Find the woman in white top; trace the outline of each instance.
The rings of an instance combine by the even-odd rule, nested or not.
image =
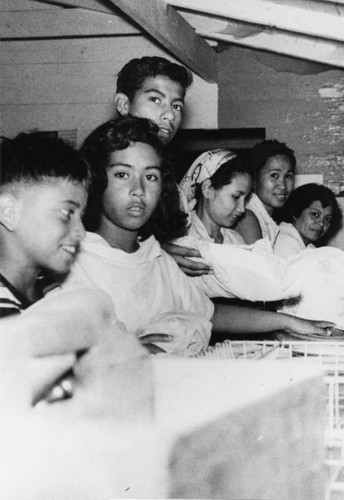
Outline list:
[[[338,203],[333,192],[327,187],[313,183],[309,183],[296,188],[291,194],[282,212],[280,217],[282,221],[279,226],[280,231],[275,242],[274,251],[276,255],[286,258],[296,255],[307,248],[314,248],[323,246],[328,238],[334,234],[339,227],[342,217]]]
[[[294,186],[294,177],[296,165],[296,160],[293,151],[284,144],[276,140],[266,140],[253,147],[249,154],[249,161],[252,169],[254,180],[253,189],[253,193],[246,207],[246,212],[244,217],[239,220],[235,228],[242,236],[246,243],[250,244],[262,238],[267,238],[274,244],[279,230],[277,225],[273,218],[274,212],[284,206]]]
[[[274,256],[272,246],[269,240],[261,240],[252,245],[246,245],[241,235],[231,228],[245,214],[245,205],[251,194],[252,178],[249,165],[245,155],[234,156],[229,150],[218,149],[205,152],[197,158],[184,177],[180,185],[184,201],[184,210],[189,213],[188,235],[174,241],[179,245],[197,249],[200,253],[204,262],[210,265],[213,270],[212,274],[192,278],[192,281],[202,288],[209,297],[220,297],[237,298],[254,301],[273,301],[299,294],[298,280],[290,280],[285,270],[284,261]]]
[[[280,225],[280,229],[274,248],[274,253],[285,260],[288,267],[294,274],[302,276],[302,289],[298,298],[292,301],[287,301],[280,310],[295,315],[314,319],[322,317],[335,322],[342,328],[344,327],[344,252],[340,249],[325,246],[326,240],[335,233],[341,223],[342,217],[337,201],[333,192],[325,186],[312,183],[300,186],[292,192],[281,214],[283,221]]]

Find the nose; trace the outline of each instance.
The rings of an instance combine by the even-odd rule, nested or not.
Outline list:
[[[144,186],[142,180],[139,178],[135,178],[132,180],[131,189],[131,194],[140,198],[144,196]]]
[[[325,225],[326,221],[324,217],[319,217],[318,221],[317,222],[318,224],[322,229]]]
[[[245,204],[244,200],[240,200],[237,206],[237,212],[241,214],[243,214],[245,211]]]
[[[287,187],[287,179],[285,177],[281,176],[280,178],[279,176],[279,186],[285,189],[286,191]]]
[[[173,123],[175,119],[175,114],[173,109],[171,105],[169,104],[170,105],[166,105],[164,109],[162,114],[163,116],[163,120],[165,120],[169,122],[169,123]]]
[[[75,222],[73,229],[73,236],[78,240],[76,241],[80,241],[84,239],[86,235],[86,231],[81,219],[77,219]]]

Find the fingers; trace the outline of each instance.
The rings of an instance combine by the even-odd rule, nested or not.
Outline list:
[[[201,255],[198,250],[170,243],[170,244],[165,243],[161,245],[163,249],[173,257],[177,256],[186,257],[196,257],[201,258]]]
[[[171,335],[160,333],[153,333],[155,334],[150,334],[144,335],[140,337],[138,339],[145,348],[152,354],[165,353],[166,351],[162,348],[156,345],[155,344],[155,343],[166,342],[170,342],[173,340],[173,336]]]
[[[143,345],[152,343],[163,342],[170,342],[173,340],[173,336],[171,335],[160,333],[155,333],[153,334],[147,334],[140,337],[139,336],[139,340]]]
[[[207,265],[203,262],[193,261],[193,260],[178,256],[175,256],[174,258],[176,262],[183,272],[191,276],[200,276],[204,274],[208,274],[212,273],[211,267]]]
[[[195,249],[173,244],[163,244],[162,246],[164,250],[170,254],[174,259],[182,271],[187,275],[193,277],[197,276],[201,276],[205,274],[212,274],[212,270],[211,267],[203,262],[191,260],[193,258],[201,258],[201,255],[198,250]]]
[[[40,400],[50,387],[53,387],[56,382],[63,374],[72,369],[76,359],[76,354],[67,354],[59,356],[50,356],[31,359],[29,367],[29,373],[31,382],[33,402]]]
[[[144,344],[144,347],[152,354],[167,353],[163,349],[153,344]]]
[[[184,273],[185,274],[190,277],[197,277],[209,274],[212,274],[212,270],[207,268],[205,268],[198,270],[192,270],[187,267],[181,266],[180,267],[180,268]]]
[[[315,326],[319,327],[320,328],[326,329],[327,328],[334,328],[336,326],[335,323],[327,321],[322,321],[314,320],[313,322]]]

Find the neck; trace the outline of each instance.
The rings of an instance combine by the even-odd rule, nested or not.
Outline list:
[[[204,204],[201,200],[197,207],[196,212],[206,229],[210,237],[214,239],[215,243],[223,243],[223,238],[221,232],[221,226],[220,226],[212,220]]]
[[[28,264],[23,255],[18,255],[18,252],[11,252],[9,248],[4,249],[4,245],[1,245],[0,260],[0,272],[8,281],[30,301],[35,301],[38,299],[36,291],[36,282],[38,274],[38,271],[35,266]],[[10,258],[5,257],[10,255]]]
[[[104,238],[106,242],[114,248],[120,249],[128,253],[132,253],[136,251],[139,246],[137,241],[138,237],[138,231],[130,231],[117,226],[112,223],[107,219],[103,217],[99,228],[96,233]]]
[[[259,198],[268,214],[272,217],[272,216],[274,209],[274,208],[268,205],[267,205]]]

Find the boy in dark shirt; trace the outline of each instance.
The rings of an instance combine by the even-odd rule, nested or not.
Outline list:
[[[3,138],[1,146],[0,210],[0,317],[8,316],[23,310],[44,296],[47,283],[45,277],[49,276],[48,284],[52,282],[51,277],[67,273],[77,254],[81,239],[86,235],[82,223],[82,215],[87,201],[88,169],[78,152],[60,139],[49,137],[39,132],[20,133],[15,139]]]

